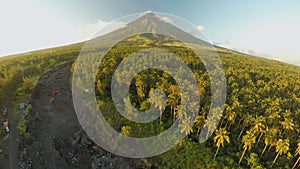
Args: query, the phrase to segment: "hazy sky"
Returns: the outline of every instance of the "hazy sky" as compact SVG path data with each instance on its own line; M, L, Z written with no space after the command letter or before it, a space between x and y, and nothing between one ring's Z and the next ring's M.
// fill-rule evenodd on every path
M300 65L300 49L299 45L300 35L300 1L294 0L254 0L250 1L228 0L196 0L192 1L174 0L79 0L75 1L67 0L18 0L3 1L0 1L0 56L67 44L84 40L95 33L95 31L106 23L118 18L129 14L147 11L149 10L157 12L168 13L181 17L189 21L196 26L200 25L204 27L203 31L210 40L218 44L239 50L254 52L263 56L284 61L294 64Z

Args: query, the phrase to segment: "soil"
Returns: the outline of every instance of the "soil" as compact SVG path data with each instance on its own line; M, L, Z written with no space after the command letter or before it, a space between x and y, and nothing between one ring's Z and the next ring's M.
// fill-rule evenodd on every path
M19 168L50 169L88 169L109 168L113 169L140 168L146 168L140 159L133 159L117 156L105 151L91 140L88 137L80 125L73 107L72 98L72 93L70 87L70 76L71 78L70 68L72 63L66 63L46 73L40 78L38 83L34 90L30 103L32 106L32 110L28 118L29 122L28 131L32 135L28 140L23 140L19 148L19 155L20 159L19 164ZM51 93L56 90L55 94Z

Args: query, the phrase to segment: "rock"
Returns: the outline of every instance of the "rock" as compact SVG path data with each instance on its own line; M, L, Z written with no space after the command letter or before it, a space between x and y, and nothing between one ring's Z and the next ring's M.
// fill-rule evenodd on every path
M81 137L80 144L83 146L88 145L92 144L91 143L88 139L87 135L83 132Z
M27 106L27 104L25 103L20 103L19 105L19 109L25 109Z

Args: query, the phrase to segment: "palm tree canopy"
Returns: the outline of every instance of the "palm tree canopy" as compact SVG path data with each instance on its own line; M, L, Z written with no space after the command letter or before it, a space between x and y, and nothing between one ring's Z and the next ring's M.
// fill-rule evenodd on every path
M215 143L216 141L216 145L217 147L221 146L224 147L224 142L227 141L225 142L230 143L230 139L228 135L229 133L224 129L226 128L221 128L218 130L216 130L216 135L213 139Z
M298 141L297 148L295 152L295 155L300 155L300 138Z
M286 154L288 152L289 148L289 139L284 139L286 140L279 139L277 143L276 144L276 152L280 154L278 155Z
M284 121L281 122L282 127L286 130L292 130L290 131L294 130L294 125L293 120L289 118L285 118Z
M252 145L255 144L256 140L255 134L253 132L249 131L248 132L247 130L246 135L243 136L242 141L244 144L243 148L245 149L249 149L250 150Z

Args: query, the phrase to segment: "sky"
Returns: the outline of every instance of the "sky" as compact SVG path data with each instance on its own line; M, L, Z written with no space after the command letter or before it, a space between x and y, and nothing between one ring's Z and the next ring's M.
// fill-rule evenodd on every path
M130 14L143 12L151 10L155 12L168 13L185 19L194 25L199 27L210 41L218 45L243 52L278 60L297 65L300 65L300 47L298 47L300 36L300 1L294 0L254 0L250 1L228 0L191 0L187 1L177 0L78 0L74 1L68 0L12 0L8 1L0 0L0 56L2 56L69 44L82 41L88 39L106 24L116 19Z

